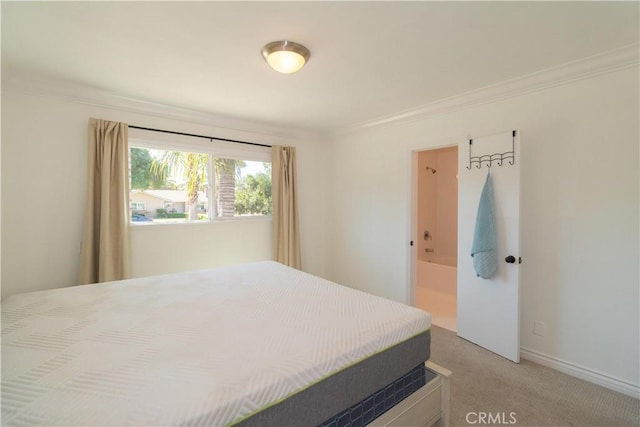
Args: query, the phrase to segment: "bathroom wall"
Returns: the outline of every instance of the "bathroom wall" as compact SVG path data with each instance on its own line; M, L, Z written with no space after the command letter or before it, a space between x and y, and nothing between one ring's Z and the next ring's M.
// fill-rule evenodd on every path
M417 238L418 258L421 262L431 260L433 253L426 253L427 248L434 248L435 240L425 240L423 236L427 230L434 235L437 215L436 209L437 205L437 186L436 175L426 170L427 165L435 169L437 159L436 150L424 151L418 153L418 183L417 187L418 195L417 201L418 209L417 217L418 219Z
M456 146L434 150L418 152L418 245L419 261L431 261L456 267L457 253L457 154L458 150ZM426 230L432 235L431 240L425 240L423 237ZM427 167L435 169L437 173L432 173ZM433 252L425 252L427 248L436 250Z

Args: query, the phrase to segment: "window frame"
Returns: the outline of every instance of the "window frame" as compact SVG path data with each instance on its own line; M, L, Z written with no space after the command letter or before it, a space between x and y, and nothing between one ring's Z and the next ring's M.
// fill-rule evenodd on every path
M273 215L256 215L225 217L219 217L215 215L215 208L216 196L215 192L216 184L214 159L219 158L272 163L271 148L267 147L253 146L227 142L213 141L179 135L165 134L151 135L129 136L129 155L131 148L137 148L198 153L210 155L207 169L208 185L208 218L204 220L189 220L174 222L147 222L141 223L133 222L129 217L129 224L134 227L191 225L220 223L232 221L240 221L271 220ZM131 191L131 177L128 190Z

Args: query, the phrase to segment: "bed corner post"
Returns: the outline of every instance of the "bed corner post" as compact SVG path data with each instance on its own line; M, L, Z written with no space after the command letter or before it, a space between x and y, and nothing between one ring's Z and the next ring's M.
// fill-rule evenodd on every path
M450 427L450 415L451 406L450 402L451 394L451 380L452 372L428 360L425 364L427 368L438 374L441 378L442 383L441 390L441 418L435 423L436 427Z

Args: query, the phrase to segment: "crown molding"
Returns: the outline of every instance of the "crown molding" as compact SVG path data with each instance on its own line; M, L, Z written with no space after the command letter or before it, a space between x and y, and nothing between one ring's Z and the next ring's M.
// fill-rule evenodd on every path
M633 44L592 56L573 61L536 72L447 98L439 100L397 113L362 122L352 126L344 127L331 135L335 137L363 130L402 121L422 119L432 116L450 113L464 109L554 87L563 85L589 78L639 66L640 54L640 44Z
M227 129L234 134L240 131L259 135L263 137L279 139L290 139L299 138L318 140L324 137L337 137L363 130L404 121L423 119L542 90L638 66L640 58L640 44L636 43L519 77L457 95L421 105L417 107L340 128L326 135L309 130L287 126L281 126L208 112L179 107L118 95L111 92L86 86L44 78L39 79L2 75L2 90L17 91L33 95L53 97L71 102L168 119Z
M288 140L299 139L318 139L321 135L308 130L285 126L277 126L272 124L170 105L123 96L107 91L66 81L60 81L43 77L36 78L8 77L4 74L2 78L2 91L12 91L37 96L41 96L59 99L69 102L126 112L214 127L218 130L227 130L234 135L240 132L244 132L266 138L265 143L272 143L282 139Z

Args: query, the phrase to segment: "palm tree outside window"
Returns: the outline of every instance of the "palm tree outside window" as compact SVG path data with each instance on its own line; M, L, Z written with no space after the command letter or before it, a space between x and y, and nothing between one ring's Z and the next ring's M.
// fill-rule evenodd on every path
M193 152L157 149L145 147L132 147L130 151L131 185L130 184L132 202L145 198L150 212L163 211L161 217L154 220L153 224L168 222L203 221L258 216L267 216L271 214L271 162L227 158L216 156L214 152ZM152 203L158 203L157 209L152 208ZM170 204L172 212L167 211Z

